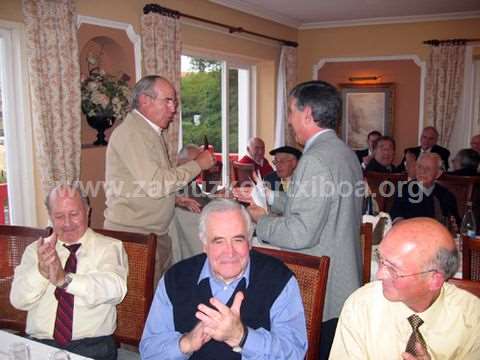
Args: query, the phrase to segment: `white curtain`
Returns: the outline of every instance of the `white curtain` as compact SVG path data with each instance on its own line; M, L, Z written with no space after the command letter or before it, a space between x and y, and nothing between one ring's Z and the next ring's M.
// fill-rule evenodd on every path
M274 140L275 148L284 145L294 145L295 143L294 137L287 121L288 109L288 93L293 88L296 83L297 65L297 52L295 47L286 46L282 46L281 50L277 80L277 94L276 109L275 132L275 138Z

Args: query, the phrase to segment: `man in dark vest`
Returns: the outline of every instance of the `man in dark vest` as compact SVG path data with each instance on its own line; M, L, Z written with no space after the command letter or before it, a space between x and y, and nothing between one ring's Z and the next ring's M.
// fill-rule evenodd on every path
M248 358L279 359L304 359L307 348L306 330L304 310L297 281L291 271L278 260L251 250L253 228L249 213L240 205L230 200L221 199L210 202L201 212L199 229L199 236L203 243L204 253L175 264L160 281L148 317L140 345L141 359L195 359L222 360Z

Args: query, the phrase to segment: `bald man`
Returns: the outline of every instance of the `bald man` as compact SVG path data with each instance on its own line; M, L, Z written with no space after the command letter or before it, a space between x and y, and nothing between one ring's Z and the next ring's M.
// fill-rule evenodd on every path
M476 151L476 152L480 154L480 134L477 134L471 138L471 148Z
M240 163L247 164L254 164L255 171L259 170L262 177L264 177L273 172L273 169L266 158L264 157L265 153L265 143L260 137L254 137L250 139L247 149L248 154L239 160Z
M428 218L417 218L401 221L392 227L380 245L377 254L378 267L377 276L378 280L364 286L352 294L346 301L341 314L332 349L330 359L372 359L401 359L405 360L424 359L449 359L453 360L470 359L480 359L480 299L470 293L446 282L458 270L459 258L455 243L448 230L435 220ZM422 323L418 328L419 335L412 337L413 330L410 322Z

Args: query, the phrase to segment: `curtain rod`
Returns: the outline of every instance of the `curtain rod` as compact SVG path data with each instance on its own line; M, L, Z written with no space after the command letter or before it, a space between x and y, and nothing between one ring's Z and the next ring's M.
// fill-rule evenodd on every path
M423 44L434 46L438 46L442 44L459 45L464 45L465 43L472 42L476 42L480 41L480 39L477 39L473 38L471 39L453 39L439 40L435 39L424 41Z
M228 29L229 33L244 33L260 37L279 42L287 46L295 47L299 46L297 42L287 40L279 38L273 37L259 33L247 30L241 27L236 27L226 24L202 18L182 13L178 11L163 7L157 4L146 4L143 9L144 14L147 14L151 12L170 17L178 19L178 18L183 17L207 23L213 25L222 27Z

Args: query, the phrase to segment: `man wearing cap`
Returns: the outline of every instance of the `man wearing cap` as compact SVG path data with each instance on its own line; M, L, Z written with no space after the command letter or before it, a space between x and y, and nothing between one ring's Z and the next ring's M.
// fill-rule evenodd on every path
M266 176L264 180L269 183L272 190L286 192L292 175L302 154L302 152L295 148L290 146L283 146L278 148L274 149L269 152L274 158L273 163L276 169L277 170Z

